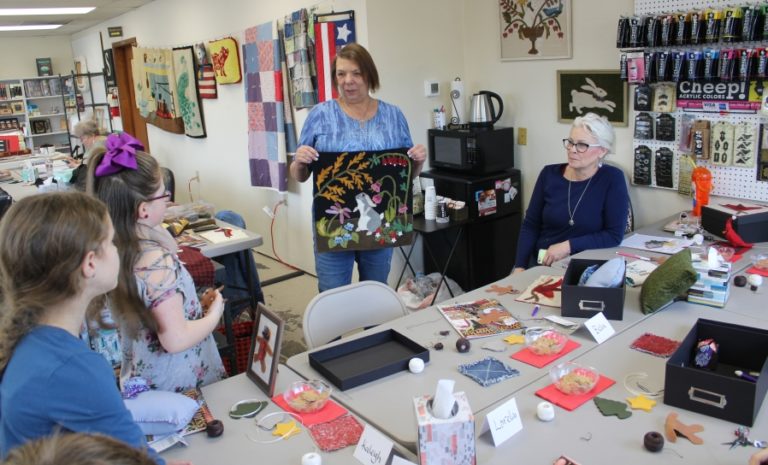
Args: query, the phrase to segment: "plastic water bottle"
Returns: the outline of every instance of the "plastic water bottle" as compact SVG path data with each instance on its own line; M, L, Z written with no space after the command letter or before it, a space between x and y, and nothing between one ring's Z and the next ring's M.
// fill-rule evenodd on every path
M426 188L425 199L425 203L424 216L426 220L436 220L437 202L437 198L436 191L434 186L429 186Z

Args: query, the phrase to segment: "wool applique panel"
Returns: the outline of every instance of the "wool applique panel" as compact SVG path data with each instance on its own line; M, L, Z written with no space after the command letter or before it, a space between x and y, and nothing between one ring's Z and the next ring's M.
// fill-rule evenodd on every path
M317 80L313 57L314 50L309 35L309 14L305 8L292 13L284 18L283 35L283 47L287 64L286 68L289 79L291 102L296 109L313 107L317 102L316 84Z
M389 150L364 152L320 152L318 160L312 164L314 189L313 208L317 252L353 250L369 250L408 245L413 241L413 223L411 190L412 162L407 153L407 147Z
M561 307L561 302L562 286L563 276L558 276L543 275L538 278L523 292L514 300L522 302L533 303L557 308Z
M216 85L215 72L206 48L205 44L201 42L195 45L195 53L198 67L197 72L198 86L200 98L207 99L217 99L217 89Z
M175 75L173 65L173 51L169 49L153 49L134 47L133 52L132 70L134 81L134 91L136 104L141 116L149 123L169 132L181 134L185 133L183 120L179 114L179 106Z
M197 138L202 138L206 137L206 133L203 118L202 108L200 102L197 85L197 72L195 67L196 63L193 52L193 46L173 48L173 67L176 80L176 86L178 94L178 103L179 113L183 121L184 125L185 134L190 137Z
M215 75L216 82L219 84L228 84L239 83L242 79L237 41L231 37L225 38L208 42L208 48L209 54Z
M338 92L332 81L331 67L337 52L347 44L356 42L354 12L341 12L337 14L318 15L314 26L315 40L315 63L317 75L317 81L318 103L338 98Z

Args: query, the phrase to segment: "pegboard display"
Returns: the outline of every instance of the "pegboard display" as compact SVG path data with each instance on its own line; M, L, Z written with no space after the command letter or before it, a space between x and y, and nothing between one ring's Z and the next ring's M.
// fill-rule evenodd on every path
M633 165L632 181L634 185L674 190L680 189L680 166L682 158L681 137L682 122L684 118L710 121L710 128L722 121L735 124L747 122L758 135L758 143L764 125L768 128L768 118L760 113L726 113L694 111L677 108L667 114L675 118L675 141L660 141L653 137L638 137L638 128L635 124L639 114L647 113L653 121L655 127L656 118L662 113L655 111L637 111L634 106L634 86L630 93L633 107L632 116L635 133L633 139ZM768 201L768 182L758 180L758 172L760 165L760 144L755 142L753 155L755 162L753 167L723 166L715 164L712 160L697 160L697 165L706 167L711 171L713 179L713 188L712 195L761 201ZM660 14L666 12L711 8L721 8L746 3L721 0L635 0L635 15ZM737 43L712 43L701 45L688 45L684 47L654 47L653 50L675 50L740 48L753 47L767 48L768 43L764 42ZM640 117L640 136L646 122ZM685 182L680 192L685 191L689 183Z

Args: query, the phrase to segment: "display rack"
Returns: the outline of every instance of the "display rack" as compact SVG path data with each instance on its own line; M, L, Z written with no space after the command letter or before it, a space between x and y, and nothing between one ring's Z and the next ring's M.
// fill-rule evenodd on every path
M721 120L732 124L741 123L748 123L759 129L765 127L768 119L760 113L712 112L693 111L676 108L670 113L675 119L675 140L664 141L633 138L633 150L640 146L647 146L652 150L654 163L656 159L656 153L659 148L666 147L672 151L674 158L672 165L674 185L668 187L677 191L680 184L680 173L690 173L681 169L686 163L681 156L686 152L680 151L681 125L684 117L708 120L713 125ZM712 172L713 195L749 199L761 201L768 201L768 182L759 180L757 174L761 153L759 143L756 152L753 156L759 161L754 168L717 165L708 160L698 160L696 164L707 167ZM634 15L650 15L673 11L687 11L695 9L720 8L734 5L726 0L635 0L634 7ZM731 43L717 42L708 44L665 47L652 47L654 51L701 50L709 49L760 48L766 47L766 42ZM666 188L657 184L655 166L650 166L652 177L649 187ZM659 112L649 112L654 119ZM747 4L746 0L735 4ZM633 111L636 118L639 111Z
M95 118L99 123L99 127L102 133L109 133L113 132L113 127L108 100L105 72L77 73L73 71L69 77L74 84L75 103L73 107L77 116L77 121L90 118ZM95 84L98 88L98 90L93 89ZM100 100L102 93L104 100Z

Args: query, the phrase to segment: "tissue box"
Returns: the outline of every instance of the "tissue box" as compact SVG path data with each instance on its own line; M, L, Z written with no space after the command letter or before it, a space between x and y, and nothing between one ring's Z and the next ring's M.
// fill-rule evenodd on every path
M625 286L626 276L622 281L621 287L613 288L578 286L579 280L585 269L593 264L602 265L606 260L593 260L572 258L569 264L562 283L561 314L566 317L591 318L601 311L608 320L622 320L626 284Z
M707 232L724 238L725 225L728 218L732 218L733 228L744 241L752 243L768 241L768 207L763 206L748 202L744 202L744 206L751 207L760 207L760 208L738 212L718 204L712 204L702 207L701 225ZM728 203L739 205L736 201Z
M445 419L436 418L431 414L430 403L432 396L425 396L414 398L415 410L418 426L418 456L420 465L441 465L447 463L455 465L476 465L474 416L464 392L454 393L456 402L455 413L452 417Z
M666 364L665 375L664 403L673 406L743 425L752 427L768 390L768 331L761 329L705 319L699 319ZM719 344L718 363L714 370L707 370L693 366L692 358L697 341L711 337ZM756 383L739 378L734 374L735 370L750 371L759 371L760 375Z

